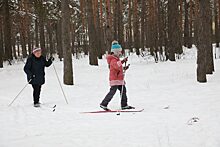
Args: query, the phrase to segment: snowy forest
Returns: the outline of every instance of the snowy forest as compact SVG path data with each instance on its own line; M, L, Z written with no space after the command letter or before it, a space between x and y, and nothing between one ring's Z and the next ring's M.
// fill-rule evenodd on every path
M0 0L0 147L112 147L220 147L220 37L220 0Z
M10 65L12 60L21 59L25 58L30 54L33 47L40 47L44 49L44 55L58 54L61 61L66 58L70 59L69 52L78 57L79 52L89 56L89 65L98 65L98 59L102 59L103 55L110 51L112 40L118 40L124 49L128 49L132 52L136 52L137 56L144 56L143 51L146 51L155 58L155 62L168 60L173 61L179 58L183 52L182 45L190 49L194 43L198 48L198 81L202 82L206 82L206 74L212 74L214 69L212 44L216 43L216 47L219 47L220 7L220 1L216 0L207 0L203 1L195 0L100 0L71 0L67 1L53 0L48 1L40 0L0 0L0 67L3 68L3 61L8 61ZM63 46L62 44L63 39L67 41ZM216 54L214 52L214 58L219 58ZM62 13L62 9L65 10L66 13ZM69 31L64 31L66 29Z

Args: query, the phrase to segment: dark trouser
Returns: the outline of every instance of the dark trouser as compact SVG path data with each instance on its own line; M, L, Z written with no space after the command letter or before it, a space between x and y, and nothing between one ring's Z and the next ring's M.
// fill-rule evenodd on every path
M39 103L40 94L41 90L41 85L32 84L33 90L33 96L34 104Z
M107 106L109 102L110 102L117 90L117 88L120 92L120 96L122 92L121 105L121 107L127 106L127 101L126 88L124 84L122 89L122 85L115 85L117 86L112 86L110 89L109 93L106 95L104 99L101 103L101 105L106 106Z

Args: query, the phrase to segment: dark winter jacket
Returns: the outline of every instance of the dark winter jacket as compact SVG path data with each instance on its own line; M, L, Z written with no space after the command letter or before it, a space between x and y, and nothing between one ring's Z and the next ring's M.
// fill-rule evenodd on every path
M48 62L44 56L38 57L40 58L35 57L35 55L33 54L29 57L28 57L27 61L24 67L24 70L27 75L27 79L29 82L31 78L32 79L30 83L31 84L43 85L45 82L45 66L48 67L52 64L52 62L49 58Z

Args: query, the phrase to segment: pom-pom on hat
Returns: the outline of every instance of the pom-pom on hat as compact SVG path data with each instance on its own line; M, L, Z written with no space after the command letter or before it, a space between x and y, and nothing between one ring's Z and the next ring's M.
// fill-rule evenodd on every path
M111 49L111 53L112 51L115 55L116 54L121 51L122 51L121 45L118 43L119 42L114 40L112 43Z
M32 53L39 51L43 50L40 48L33 48Z

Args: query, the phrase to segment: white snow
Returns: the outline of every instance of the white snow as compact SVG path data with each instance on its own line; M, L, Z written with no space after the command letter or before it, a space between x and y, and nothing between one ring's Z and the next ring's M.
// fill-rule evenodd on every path
M75 86L69 86L62 85L70 104L66 104L58 83L54 70L52 66L46 69L46 84L42 87L41 102L49 105L57 104L56 112L51 112L48 108L37 109L32 106L32 89L30 85L25 89L11 107L7 106L23 87L26 83L26 77L23 71L24 64L20 62L12 66L6 66L0 70L0 147L46 147L50 146L55 147L158 147L219 147L220 145L220 79L220 59L214 60L215 64L215 74L207 76L208 82L204 84L196 82L196 68L195 49L186 51L184 58L175 62L162 62L156 63L152 61L147 61L134 55L129 56L130 68L126 74L127 90L129 104L138 108L146 109L140 113L122 113L119 116L114 113L102 114L82 114L79 112L88 111L100 110L99 104L109 90L108 81L108 66L104 59L99 61L100 66L96 67L88 65L88 58L84 58L79 60L74 59L74 72ZM108 106L113 109L118 109L120 105L119 93L118 92ZM58 72L60 80L62 78L62 63L57 60L54 64ZM199 117L198 122L191 122L192 117Z

